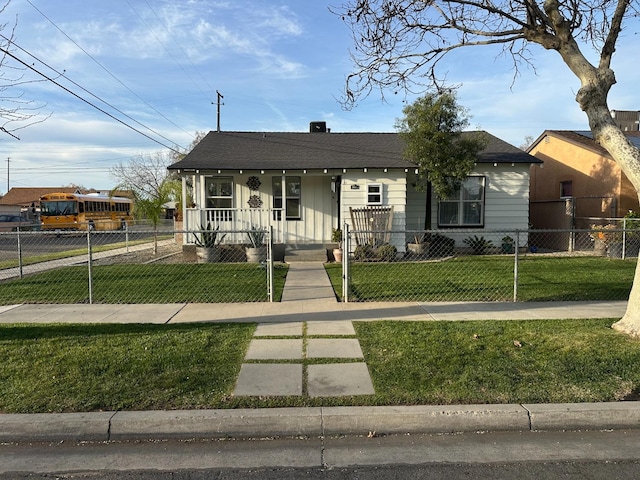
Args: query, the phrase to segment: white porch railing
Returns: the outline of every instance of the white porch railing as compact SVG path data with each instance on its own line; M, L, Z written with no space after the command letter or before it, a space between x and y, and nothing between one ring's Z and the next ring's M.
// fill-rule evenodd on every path
M246 231L254 229L268 229L273 226L273 243L285 243L286 239L285 223L282 219L284 215L283 209L261 209L251 208L219 209L213 208L207 209L187 208L183 227L185 231L198 231L206 228L209 223L213 229L218 229L222 232L243 232L241 233L227 233L223 243L247 243ZM186 243L193 243L191 236L187 234Z

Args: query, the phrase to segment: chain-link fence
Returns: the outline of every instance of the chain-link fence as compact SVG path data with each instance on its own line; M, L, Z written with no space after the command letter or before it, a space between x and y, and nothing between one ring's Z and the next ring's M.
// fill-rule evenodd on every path
M409 231L405 232L351 231L345 226L345 236L341 293L344 301L422 301L426 302L495 301L621 300L627 299L633 280L640 242L640 230L619 228L609 224L586 230L475 230ZM389 238L391 233L392 243L384 243L381 238Z
M194 232L156 230L138 227L131 230L120 231L54 232L37 231L0 233L0 304L41 303L116 303L257 302L279 300L287 269L281 267L274 268L271 232L258 230L226 232L209 230ZM225 243L228 238L238 239L238 243ZM187 244L182 246L186 235Z
M345 226L343 263L329 266L337 293L345 301L541 301L564 300L627 300L633 280L640 242L640 230L606 224L583 230L461 230L386 232L349 231ZM0 305L27 303L199 303L280 301L287 270L282 245L273 246L271 232L258 230L228 231L207 230L186 232L164 229L154 230L144 226L123 231L57 232L28 231L0 233Z

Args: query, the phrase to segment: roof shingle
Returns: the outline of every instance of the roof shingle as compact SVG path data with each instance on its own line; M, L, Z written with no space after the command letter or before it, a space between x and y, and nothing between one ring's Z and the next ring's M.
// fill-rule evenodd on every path
M169 169L174 170L207 169L236 170L240 169L255 170L362 168L415 168L415 164L403 158L404 142L398 133L288 133L266 132L209 132L199 144L181 160L171 165ZM523 151L487 133L489 142L485 150L479 154L478 163L539 163L540 161Z

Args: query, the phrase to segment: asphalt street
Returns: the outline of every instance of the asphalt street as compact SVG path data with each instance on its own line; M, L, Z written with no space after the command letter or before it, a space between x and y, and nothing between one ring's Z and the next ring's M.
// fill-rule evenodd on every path
M107 442L7 443L0 445L0 479L167 479L300 479L456 479L461 478L538 480L568 478L597 480L602 479L637 479L640 463L640 430L619 431L531 432L478 432L462 434L316 437L166 441Z

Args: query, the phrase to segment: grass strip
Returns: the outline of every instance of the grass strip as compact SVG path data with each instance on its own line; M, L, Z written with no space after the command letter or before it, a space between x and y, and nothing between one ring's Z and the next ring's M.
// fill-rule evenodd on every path
M55 252L32 254L24 254L22 260L22 265L30 265L55 260L85 255L87 255L87 246ZM92 245L91 249L94 254L143 244L150 244L148 239L143 239L139 240L131 240L127 242L121 242L111 243L104 245ZM12 259L0 260L0 269L15 268L19 266L19 259ZM158 241L164 240L172 237L165 235L158 237Z

